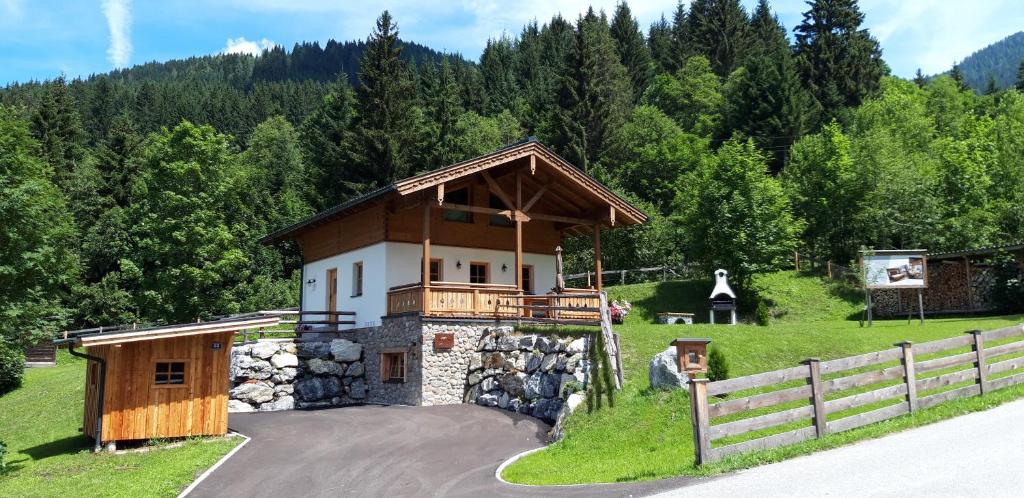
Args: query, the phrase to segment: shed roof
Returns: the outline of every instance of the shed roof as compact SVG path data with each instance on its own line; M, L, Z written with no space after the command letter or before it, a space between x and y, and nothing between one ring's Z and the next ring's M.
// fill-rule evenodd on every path
M214 321L171 325L132 329L118 329L86 333L54 341L59 344L71 344L83 346L93 346L163 339L177 337L252 329L276 326L280 323L280 318L275 316L248 316L246 317L228 318Z
M947 259L971 256L991 255L1001 251L1017 251L1024 250L1024 241L1016 241L1014 242L1001 245L990 246L968 249L963 249L932 254L928 257L932 259Z
M647 221L647 215L589 175L571 164L541 143L533 136L522 141L499 149L491 153L403 179L356 197L268 235L259 240L262 244L271 243L292 237L310 226L353 212L389 194L404 196L501 165L506 164L514 160L534 155L543 159L568 183L577 185L590 191L616 209L623 224L638 224Z

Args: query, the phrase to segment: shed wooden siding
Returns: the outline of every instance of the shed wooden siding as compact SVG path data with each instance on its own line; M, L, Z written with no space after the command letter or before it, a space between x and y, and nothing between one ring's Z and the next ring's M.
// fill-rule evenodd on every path
M107 374L104 401L104 421L102 441L110 441L225 434L227 430L227 410L228 374L233 331L113 345L86 347L87 354L105 358L107 362ZM154 385L154 368L157 361L187 361L185 385L169 387ZM87 374L84 432L94 438L96 390ZM211 346L218 341L222 348L215 350Z
M326 223L303 232L297 239L302 251L305 263L316 261L338 254L384 241L385 237L385 208L383 204L377 204L364 210Z

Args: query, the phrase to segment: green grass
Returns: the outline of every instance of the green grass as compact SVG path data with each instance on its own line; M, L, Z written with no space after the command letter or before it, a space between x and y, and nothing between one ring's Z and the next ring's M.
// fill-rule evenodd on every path
M791 270L773 273L756 275L753 281L754 289L769 305L773 320L784 323L857 319L863 310L863 293L841 283L821 277L806 275Z
M0 497L67 496L167 496L174 497L200 473L208 468L241 441L236 438L191 439L176 448L158 444L148 452L120 454L92 454L92 440L79 433L83 417L84 361L60 351L57 367L27 369L23 387L0 398L0 439L9 445L8 471L0 477Z
M614 408L590 412L583 409L568 420L565 439L518 461L504 471L503 477L511 482L535 484L565 484L645 480L684 475L706 475L782 459L982 409L1023 395L1024 388L1017 386L986 395L949 402L918 413L785 448L740 455L702 468L695 467L688 399L686 391L651 391L647 378L647 363L655 354L667 348L672 339L681 336L709 337L727 355L733 377L793 366L810 357L831 359L887 348L903 340L922 342L955 336L971 329L993 329L1022 322L1023 316L930 319L923 328L916 321L909 325L906 320L876 320L873 328L861 328L857 321L835 319L858 309L854 299L847 300L812 277L786 274L758 280L773 297L776 307L788 305L778 322L765 328L751 325L727 326L723 325L665 326L651 323L656 311L688 311L698 297L705 300L709 282L699 285L685 282L642 284L609 288L610 298L626 298L636 306L624 325L615 327L620 335L626 384L617 396ZM809 303L802 303L790 288L811 287Z

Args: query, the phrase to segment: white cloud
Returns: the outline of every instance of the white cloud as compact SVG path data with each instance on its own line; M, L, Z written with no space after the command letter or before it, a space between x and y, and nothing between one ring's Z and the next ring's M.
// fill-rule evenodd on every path
M228 38L225 47L221 52L225 54L240 54L259 55L265 50L274 47L276 44L266 38L259 40L251 41L242 36L238 38Z
M104 0L101 5L110 31L110 44L107 51L108 60L114 67L126 67L129 61L132 53L131 28L132 19L131 8L131 0Z

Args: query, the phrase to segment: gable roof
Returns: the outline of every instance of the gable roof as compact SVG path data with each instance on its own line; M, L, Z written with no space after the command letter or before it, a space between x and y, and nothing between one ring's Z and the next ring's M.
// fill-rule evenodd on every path
M404 196L483 171L515 160L532 156L539 157L564 179L592 192L603 201L615 208L620 220L626 225L645 223L647 215L589 175L573 165L542 144L533 136L522 141L499 149L491 153L403 179L364 194L316 214L308 218L263 237L260 242L266 244L290 238L310 226L342 216L391 194Z
M135 329L117 328L113 330L84 334L54 341L58 344L71 344L85 346L92 346L133 342L162 339L177 337L236 331L277 326L280 322L280 318L276 316L249 316L245 317L230 318L207 322L190 323L151 327Z

